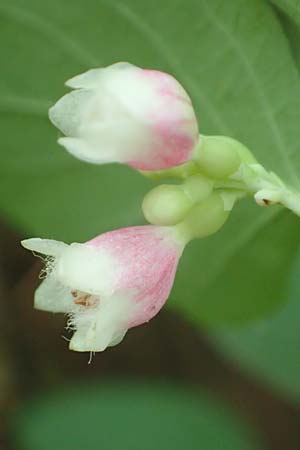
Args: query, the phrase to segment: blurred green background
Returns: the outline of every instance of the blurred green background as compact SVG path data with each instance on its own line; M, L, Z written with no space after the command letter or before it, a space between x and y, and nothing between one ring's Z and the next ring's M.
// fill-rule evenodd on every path
M258 208L251 199L239 204L223 229L213 237L189 245L181 261L173 292L164 311L149 324L132 330L121 345L95 357L89 366L88 355L69 352L63 338L65 317L32 310L33 293L38 283L39 262L19 247L20 238L35 236L81 242L110 229L144 223L140 208L142 197L154 184L131 169L119 165L91 166L72 158L56 144L58 134L47 118L47 109L66 92L63 81L85 70L122 61L171 73L183 84L193 100L202 134L224 134L238 139L248 146L267 169L273 170L297 189L300 184L299 121L300 101L300 6L297 0L171 0L64 0L0 0L0 37L1 59L0 82L0 134L1 138L0 193L0 310L1 324L0 359L0 449L15 450L120 450L175 450L180 449L227 450L300 449L299 408L300 388L299 219L279 208Z

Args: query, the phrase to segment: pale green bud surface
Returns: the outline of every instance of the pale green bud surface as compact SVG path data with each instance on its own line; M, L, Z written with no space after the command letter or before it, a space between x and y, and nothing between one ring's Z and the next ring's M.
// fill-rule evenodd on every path
M220 194L214 192L207 199L193 207L182 222L176 226L177 231L180 235L184 236L187 242L196 238L203 238L215 233L222 227L229 215L229 211L224 211L224 203Z
M182 185L183 190L193 203L198 203L196 202L202 201L206 198L212 193L214 182L210 179L204 176L199 174L200 175L194 175L186 179Z
M193 204L192 200L188 197L181 187L177 185L160 185L155 188L145 195L142 205L142 210L145 217L149 223L156 225L165 226L174 225L180 222L186 215Z
M243 162L250 163L254 163L255 160L250 151L241 143L231 138L224 136L202 136L199 145L196 150L194 159L203 173L208 176L217 179L223 179L233 174L238 170L241 163Z
M190 176L198 173L199 171L197 164L193 160L179 166L173 167L168 169L156 171L140 171L141 174L147 178L157 181L161 180L172 179L185 179Z

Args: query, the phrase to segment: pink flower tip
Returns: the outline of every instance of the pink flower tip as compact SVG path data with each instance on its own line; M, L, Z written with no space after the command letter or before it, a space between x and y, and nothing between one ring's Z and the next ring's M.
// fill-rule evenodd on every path
M62 97L49 111L50 121L66 135L57 141L69 152L79 159L98 164L113 162L120 162L141 170L161 170L180 165L190 160L194 149L198 142L199 134L196 116L189 96L177 80L169 74L159 71L142 69L128 63L117 63L108 67L90 70L69 80L66 84L74 90Z

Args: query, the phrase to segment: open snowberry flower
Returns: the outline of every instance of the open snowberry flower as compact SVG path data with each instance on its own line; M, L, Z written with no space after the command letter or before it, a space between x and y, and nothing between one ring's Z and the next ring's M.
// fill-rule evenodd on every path
M58 142L77 158L93 163L100 164L112 162L120 162L140 170L161 170L180 165L189 160L199 139L198 125L190 98L178 81L170 75L159 71L142 69L128 63L117 63L106 68L92 69L67 81L66 85L75 89L59 100L49 111L50 120L66 137L59 138Z
M42 310L69 314L68 327L76 331L70 342L70 349L77 351L103 351L109 346L117 345L123 338L128 329L148 321L158 313L168 297L172 287L178 262L185 244L180 241L173 228L152 226L145 226L125 228L105 233L83 244L75 243L68 245L58 241L34 238L22 241L22 245L28 249L46 255L45 278L35 292L35 307Z

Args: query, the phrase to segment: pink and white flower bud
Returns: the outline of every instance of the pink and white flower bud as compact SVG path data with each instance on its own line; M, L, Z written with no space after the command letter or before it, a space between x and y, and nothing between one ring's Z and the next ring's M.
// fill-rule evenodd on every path
M190 98L178 81L170 75L156 70L146 70L127 63L118 63L102 69L92 69L67 81L66 85L75 89L59 100L49 111L50 121L66 135L57 141L77 158L93 163L100 164L112 162L121 162L140 170L159 170L181 165L189 160L199 138L197 121Z
M128 329L147 322L158 313L167 299L172 287L178 262L185 244L179 240L171 227L141 226L121 229L105 233L83 244L75 243L68 245L61 242L34 238L22 241L22 245L28 249L46 255L46 278L37 289L35 295L35 308L47 311L69 313L68 327L76 330L70 342L70 349L77 351L103 351L109 346L115 345L122 340Z

